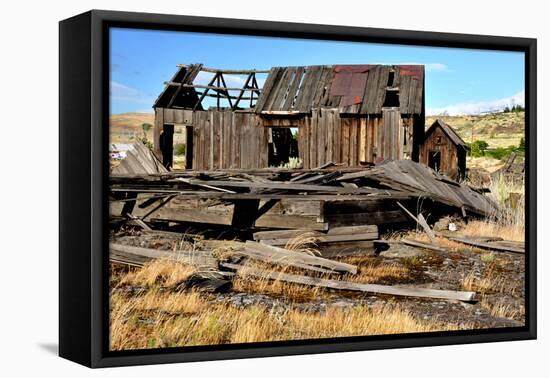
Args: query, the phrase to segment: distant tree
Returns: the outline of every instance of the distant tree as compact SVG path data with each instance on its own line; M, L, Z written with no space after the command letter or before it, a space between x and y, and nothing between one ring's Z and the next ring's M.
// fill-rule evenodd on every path
M153 126L154 125L152 125L148 123L143 123L142 125L142 129L145 135L148 131L150 131Z
M507 107L504 107L503 112L505 113L509 113L511 110L509 106L505 106Z
M489 146L489 145L486 141L482 140L477 140L469 144L470 150L470 156L477 157L485 156L485 154Z
M526 109L523 106L519 105L514 105L511 110L511 112L522 112Z

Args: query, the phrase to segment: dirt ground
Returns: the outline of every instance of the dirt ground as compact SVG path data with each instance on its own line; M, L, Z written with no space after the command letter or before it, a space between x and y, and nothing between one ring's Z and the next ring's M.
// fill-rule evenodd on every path
M206 303L206 312L210 306L214 309L222 305L238 314L262 309L274 319L290 312L303 315L328 316L334 311L377 311L405 313L415 321L433 331L454 329L458 330L524 326L525 316L524 293L525 271L524 254L485 251L454 243L446 252L426 250L393 243L388 250L367 256L338 258L342 261L357 265L359 269L358 280L377 284L419 287L437 289L476 291L479 301L470 303L455 301L391 296L330 290L320 290L287 283L267 283L247 280L235 282L231 290L221 293L197 292L201 300ZM159 278L155 278L156 285L124 284L125 276L146 268L130 268L113 265L111 280L111 295L117 295L127 301L158 293L169 293L174 289L158 284ZM163 237L134 233L130 235L113 235L110 241L122 244L168 250L176 248L192 248L192 242L179 242L172 237ZM139 314L141 325L159 324L158 313L149 310ZM196 316L184 313L177 316ZM392 328L388 323L388 334Z

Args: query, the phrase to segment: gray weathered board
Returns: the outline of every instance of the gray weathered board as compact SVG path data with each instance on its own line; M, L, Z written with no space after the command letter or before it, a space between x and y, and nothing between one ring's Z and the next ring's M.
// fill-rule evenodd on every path
M411 287L401 287L385 285L371 284L366 284L354 282L326 279L314 277L296 275L280 272L264 270L242 265L226 263L222 263L221 266L235 270L238 275L249 276L266 279L275 280L318 287L323 287L338 290L356 291L390 295L429 298L433 298L464 301L468 302L476 300L476 292L445 290L440 290Z

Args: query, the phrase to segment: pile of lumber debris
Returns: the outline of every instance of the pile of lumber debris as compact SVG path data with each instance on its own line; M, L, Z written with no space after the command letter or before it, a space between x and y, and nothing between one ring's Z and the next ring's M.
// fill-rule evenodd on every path
M287 249L251 241L244 242L231 242L231 249L230 254L224 254L214 253L219 249L209 249L174 252L110 243L111 261L130 265L139 266L152 259L159 258L177 261L197 266L201 272L211 272L210 277L213 277L214 284L208 279L204 279L200 282L213 291L222 287L226 288L229 280L234 275L286 282L328 289L424 298L435 298L470 302L476 300L475 292L466 291L440 290L425 288L360 283L345 279L358 273L357 266L313 255L299 251L291 251ZM249 263L254 261L272 264L284 269L297 268L301 271L312 273L298 274L272 269L259 268Z
M165 221L223 225L241 229L266 228L289 229L289 228L326 231L334 227L360 225L377 225L407 223L410 219L397 202L417 213L420 206L435 217L451 214L456 214L486 217L494 214L497 210L496 204L483 194L463 184L458 183L420 164L406 160L388 162L372 167L351 168L332 165L310 170L266 169L250 170L190 171L179 171L143 175L112 175L110 179L111 215L125 217L130 214L145 221Z
M397 242L416 247L436 251L445 251L437 242L436 236L445 236L456 242L492 250L523 253L523 245L493 239L476 239L436 234L426 220L428 215L434 219L448 215L463 217L489 217L498 211L497 205L480 191L454 181L420 164L406 160L385 162L375 166L351 168L330 164L314 169L273 169L158 172L153 174L113 174L110 178L110 206L112 226L131 225L141 229L143 233L155 233L180 238L198 237L200 248L193 248L192 252L145 248L112 242L110 250L111 261L138 266L152 259L160 258L181 261L216 273L215 281L205 280L214 291L221 284L224 288L233 275L282 281L325 288L393 295L471 301L475 299L475 292L454 291L357 283L347 279L357 273L357 267L330 258L342 256L372 254L395 241L381 240L379 228L412 224L425 232L431 242L404 239ZM300 238L308 238L320 253L316 255L297 250L291 246ZM285 268L281 271L257 267L252 261ZM187 230L185 234L173 231L174 225Z

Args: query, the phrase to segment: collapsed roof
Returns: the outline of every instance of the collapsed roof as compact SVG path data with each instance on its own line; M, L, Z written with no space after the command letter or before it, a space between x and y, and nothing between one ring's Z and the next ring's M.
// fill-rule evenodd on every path
M270 71L248 70L219 70L205 68L200 64L178 66L178 70L154 104L153 108L179 108L195 110L203 110L202 99L212 90L217 95L228 100L231 108L237 109L245 91L250 93L246 99L250 100L251 106L257 114L306 114L317 108L338 108L341 114L380 114L384 106L399 107L401 114L421 114L423 110L424 80L424 65L326 65L283 67L273 67ZM224 74L247 74L247 78L242 88L230 88L225 85ZM216 73L208 85L193 83L200 71ZM263 86L259 88L255 73L269 73ZM231 90L241 91L238 96L229 95Z

